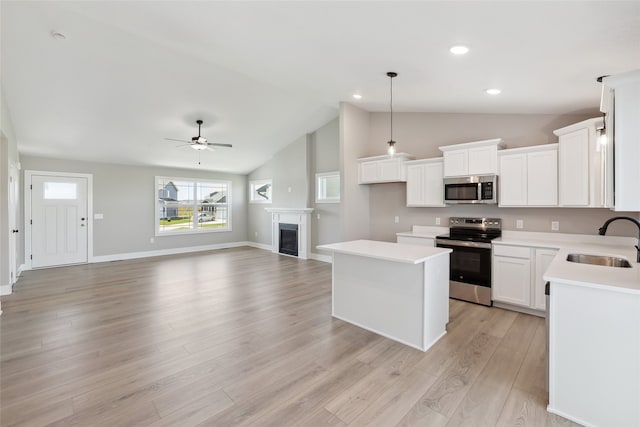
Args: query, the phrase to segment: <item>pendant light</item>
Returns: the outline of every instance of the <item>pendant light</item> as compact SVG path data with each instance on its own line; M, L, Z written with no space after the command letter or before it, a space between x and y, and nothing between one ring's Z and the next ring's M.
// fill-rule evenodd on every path
M606 146L608 142L608 138L606 126L606 122L607 118L605 113L607 106L605 105L605 101L607 88L605 87L604 80L608 75L597 77L596 81L601 84L601 90L600 109L602 113L603 124L596 129L598 142L597 147L597 151L600 151L601 146Z
M393 84L392 82L394 77L397 77L397 73L393 72L387 72L386 74L390 79L390 139L387 143L388 145L388 155L393 156L396 151L395 146L396 142L393 139Z

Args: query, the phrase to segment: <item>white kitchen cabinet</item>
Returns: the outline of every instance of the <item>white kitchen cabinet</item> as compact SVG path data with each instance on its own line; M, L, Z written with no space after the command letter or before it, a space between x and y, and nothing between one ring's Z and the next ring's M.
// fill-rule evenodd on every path
M555 257L559 250L549 249L535 249L535 259L534 276L532 285L533 295L533 308L539 310L545 310L546 306L546 298L544 290L546 281L542 277Z
M491 175L498 174L498 168L497 153L498 149L503 147L502 139L495 139L438 147L443 152L444 164L444 177L454 177L474 175Z
M544 291L545 282L542 277L557 253L558 249L553 249L506 245L493 243L493 268L492 299L496 302L525 308L527 312L541 315L545 308L546 301Z
M406 153L398 153L393 156L385 155L358 159L358 174L359 184L385 183L394 182L404 182L407 180L406 175L406 167L403 162L414 158Z
M499 190L500 194L499 201L499 206L557 206L557 188L558 184L557 173L557 156L558 144L546 144L544 145L506 150L499 152Z
M640 123L640 70L633 71L606 77L603 84L613 90L612 96L607 98L601 107L602 111L607 113L606 132L608 138L606 163L608 167L608 172L613 171L614 182L610 173L605 175L605 180L607 191L606 196L613 196L614 200L608 199L616 211L640 211L640 166ZM615 139L615 144L612 144L612 135ZM612 191L615 184L615 193Z
M530 307L531 297L531 272L530 249L526 248L503 246L494 246L493 269L492 300L520 306Z
M397 243L402 244L408 244L413 245L424 246L435 247L435 238L423 237L401 236L397 236Z
M598 144L597 129L603 126L603 118L594 118L553 131L559 138L558 167L559 201L559 206L568 207L608 207L605 193L606 163L606 150Z
M435 158L433 159L417 160L404 162L407 168L407 207L444 207L443 190L443 158Z

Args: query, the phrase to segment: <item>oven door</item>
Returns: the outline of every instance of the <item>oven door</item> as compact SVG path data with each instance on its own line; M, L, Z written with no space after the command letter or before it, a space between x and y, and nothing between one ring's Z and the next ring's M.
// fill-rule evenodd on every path
M450 256L450 297L476 303L490 306L492 304L491 299L491 243L459 241L441 239L436 239L436 247L450 248L453 251Z

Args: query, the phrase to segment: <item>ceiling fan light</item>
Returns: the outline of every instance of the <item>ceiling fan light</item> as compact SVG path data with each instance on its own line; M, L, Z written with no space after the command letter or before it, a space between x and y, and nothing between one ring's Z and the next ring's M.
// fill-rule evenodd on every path
M207 149L207 145L198 143L191 145L192 148L196 150L203 150Z

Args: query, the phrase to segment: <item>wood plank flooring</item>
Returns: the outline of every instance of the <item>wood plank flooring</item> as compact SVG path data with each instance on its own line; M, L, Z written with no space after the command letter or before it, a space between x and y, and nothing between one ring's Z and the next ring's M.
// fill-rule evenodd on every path
M4 312L0 318L0 426L220 426L235 425L258 426L419 426L514 426L575 425L547 412L544 388L544 320L533 316L451 300L448 334L425 354L331 317L331 264L294 259L247 247L191 254L29 271L24 273L12 295L1 298Z

